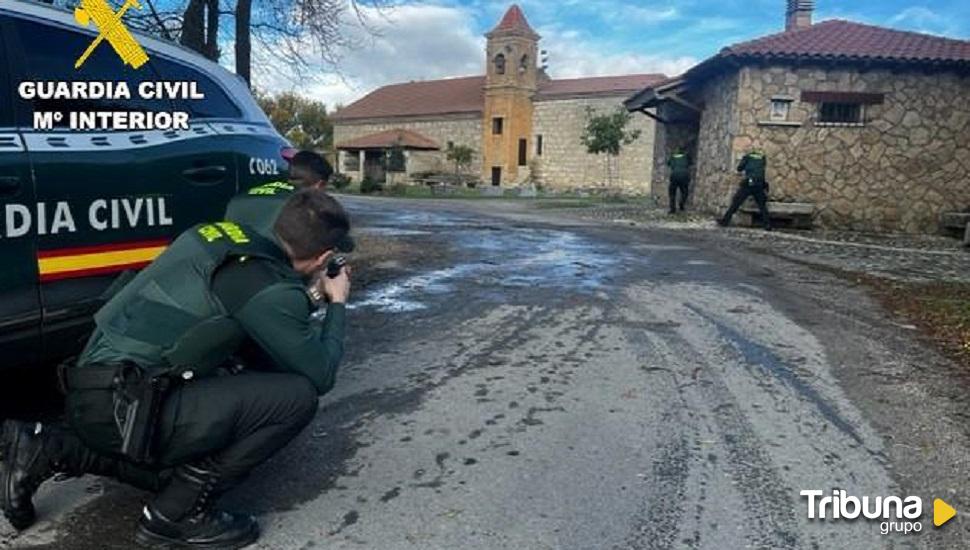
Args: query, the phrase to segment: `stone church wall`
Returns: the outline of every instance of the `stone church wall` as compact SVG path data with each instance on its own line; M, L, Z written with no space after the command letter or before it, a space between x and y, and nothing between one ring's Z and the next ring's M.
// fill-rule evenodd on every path
M534 133L529 155L540 183L550 189L566 189L580 187L606 187L606 155L589 155L580 140L586 125L588 106L598 113L607 113L621 107L625 96L539 100L534 103ZM633 113L628 129L640 129L641 135L635 142L623 148L614 176L614 187L625 192L646 194L650 192L651 173L653 168L653 144L655 133L653 120L643 114ZM536 156L535 142L538 135L543 135L542 156Z

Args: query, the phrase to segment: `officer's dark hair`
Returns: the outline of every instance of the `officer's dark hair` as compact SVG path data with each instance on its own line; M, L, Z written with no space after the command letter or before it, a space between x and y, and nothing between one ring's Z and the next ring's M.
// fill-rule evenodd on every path
M295 259L302 260L311 259L334 247L349 233L350 227L349 217L338 201L324 191L316 189L302 189L292 195L283 206L274 225L274 231Z
M327 182L333 173L333 169L329 162L320 155L312 151L306 150L301 150L294 155L289 163L291 167L298 167L308 171L315 175L318 179Z

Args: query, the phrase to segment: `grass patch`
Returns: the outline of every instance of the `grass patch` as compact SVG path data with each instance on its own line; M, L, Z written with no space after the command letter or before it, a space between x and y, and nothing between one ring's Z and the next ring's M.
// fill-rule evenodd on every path
M970 284L950 282L916 283L904 283L871 278L867 282L874 288L884 304L896 314L906 319L939 345L943 351L965 366L970 367Z
M541 200L536 203L536 208L543 209L553 209L576 208L586 208L595 206L596 203L586 200L573 200L569 201L565 200Z

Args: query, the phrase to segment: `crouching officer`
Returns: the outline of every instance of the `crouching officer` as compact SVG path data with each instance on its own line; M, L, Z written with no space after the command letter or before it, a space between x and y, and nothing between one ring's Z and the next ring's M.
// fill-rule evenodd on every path
M678 148L676 152L672 155L667 164L670 169L670 175L668 191L669 195L669 214L675 214L677 205L677 193L680 192L679 209L683 213L686 204L689 187L690 176L689 173L690 159L686 153L682 148Z
M258 539L258 526L251 516L214 511L213 501L294 438L311 421L317 409L317 397L331 390L343 352L344 304L351 289L347 267L333 277L323 276L307 291L304 282L318 273L334 253L335 244L349 232L349 219L338 202L320 190L303 190L289 197L274 225L275 240L267 239L245 226L230 222L197 225L183 233L148 267L141 272L95 315L96 328L75 366L64 369L67 416L73 435L18 423L2 477L4 514L20 529L29 526L35 518L31 498L38 485L56 471L114 475L123 481L148 480L142 487L159 489L140 516L135 542L153 548L240 548ZM256 343L266 362L229 376L220 368L246 338ZM309 294L330 301L322 323L310 318L316 307ZM170 472L165 480L158 472Z
M722 226L729 225L733 216L749 196L753 197L759 209L765 230L771 230L769 213L767 207L767 198L768 184L765 177L766 169L766 156L759 150L752 150L742 158L737 168L737 172L744 174L740 187L735 193L728 209L718 223Z

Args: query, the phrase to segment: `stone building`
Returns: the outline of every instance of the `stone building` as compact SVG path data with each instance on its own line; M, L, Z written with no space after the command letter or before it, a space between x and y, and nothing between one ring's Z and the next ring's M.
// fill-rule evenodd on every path
M766 152L772 201L815 203L818 224L827 227L877 231L936 232L942 211L970 209L970 42L838 20L812 24L812 0L788 0L786 31L728 47L677 77L649 86L626 101L628 110L643 112L659 121L655 141L654 188L658 194L666 188L668 172L664 161L676 147L686 147L694 159L691 199L695 208L722 212L739 181L734 169L740 157L753 147Z
M471 167L466 170L487 184L507 186L531 182L554 188L594 187L607 183L607 157L588 154L581 141L589 110L601 114L622 108L622 101L638 90L664 79L664 75L647 74L551 80L539 65L539 35L532 29L518 6L511 6L496 27L486 34L486 75L395 84L381 87L334 114L334 140L338 154L337 170L357 181L367 177L384 182L390 172L402 172L409 179L426 172L453 172L454 166L446 160L446 150L453 145L469 146L475 153ZM635 116L628 128L641 130L639 139L625 148L612 167L610 179L618 191L649 193L653 164L653 120Z

